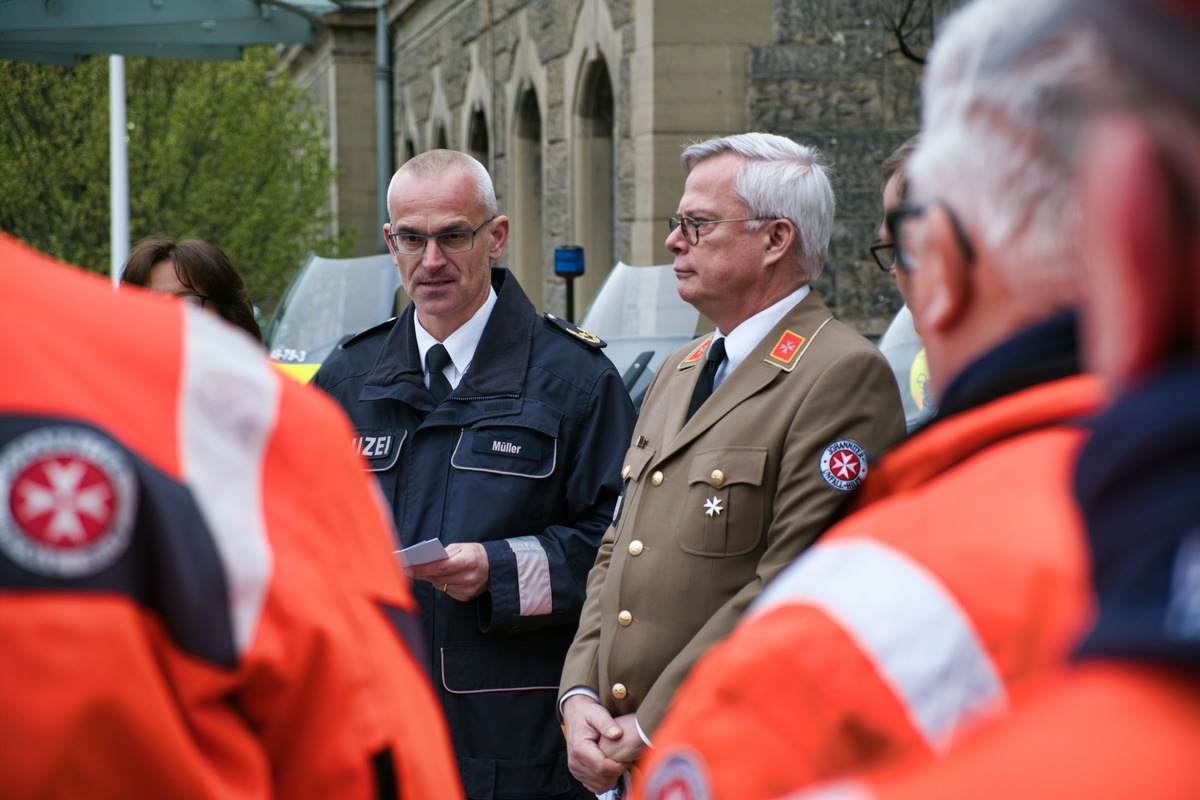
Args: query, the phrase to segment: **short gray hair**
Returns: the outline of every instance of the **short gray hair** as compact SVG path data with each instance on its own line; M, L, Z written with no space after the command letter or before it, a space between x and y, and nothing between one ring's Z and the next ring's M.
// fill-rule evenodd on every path
M828 250L835 210L835 199L830 180L831 170L818 149L799 144L785 137L767 133L755 132L711 139L685 146L680 159L688 175L700 162L731 152L744 160L735 180L734 191L746 207L748 217L787 218L796 227L798 242L797 265L802 280L807 283L820 275Z
M389 216L390 212L390 200L396 180L403 174L410 174L420 177L439 177L453 171L462 171L472 176L477 188L477 199L485 214L493 217L499 214L499 210L493 182L485 166L469 154L459 151L444 149L435 149L420 153L407 161L399 168L393 177L388 190Z
M1018 54L1022 42L1029 40L1031 29L1046 24L1046 0L989 0L970 4L950 18L932 48L923 85L923 122L920 146L910 160L908 169L915 195L943 200L953 208L994 260L1013 294L1057 307L1072 305L1079 296L1081 219L1074 193L1075 158L1080 132L1055 111L1078 94L1113 78L1097 38L1080 29L1042 38L1039 46Z

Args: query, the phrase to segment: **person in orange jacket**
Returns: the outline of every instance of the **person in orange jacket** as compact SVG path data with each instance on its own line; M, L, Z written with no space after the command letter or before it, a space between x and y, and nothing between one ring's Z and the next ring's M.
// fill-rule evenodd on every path
M941 753L978 718L1007 708L1014 690L1057 665L1088 624L1093 607L1086 542L1071 491L1071 470L1086 434L1080 422L1095 411L1103 396L1096 378L1079 374L1074 307L1081 291L1078 221L1070 202L1072 165L1028 100L1079 66L1074 52L1047 52L1017 81L985 70L997 41L982 31L1031 3L984 4L950 21L940 33L926 73L924 125L918 147L907 163L911 199L887 215L890 240L897 244L898 267L911 276L910 308L925 345L939 410L933 419L877 461L842 519L772 582L731 635L695 666L657 730L635 796L660 800L673 797L770 798L839 774L921 754Z
M1136 660L1106 659L1084 661L1073 668L1036 682L1016 703L1013 712L996 723L970 733L945 758L899 764L865 778L835 780L787 796L785 800L1061 800L1072 797L1093 800L1193 800L1200 796L1200 773L1195 752L1200 738L1200 682L1193 674Z
M428 679L412 653L414 601L391 555L392 534L382 499L345 445L350 427L331 400L276 373L253 342L215 317L179 302L137 290L115 293L107 281L60 264L0 233L0 560L0 796L7 798L450 798L462 796L446 729Z
M1028 27L1007 29L1011 52L993 68L1017 72L1035 52L1070 46L1092 48L1094 77L1086 92L1072 92L1069 106L1045 110L1059 124L1064 144L1083 152L1078 195L1091 276L1084 299L1084 340L1087 360L1112 386L1115 402L1097 421L1076 469L1075 484L1093 553L1099 610L1096 622L1069 665L1021 697L1011 714L973 733L942 760L894 767L872 777L817 787L796 796L808 800L971 800L1087 798L1091 800L1192 800L1200 796L1200 493L1200 184L1200 1L1194 0L1055 0L1028 20Z

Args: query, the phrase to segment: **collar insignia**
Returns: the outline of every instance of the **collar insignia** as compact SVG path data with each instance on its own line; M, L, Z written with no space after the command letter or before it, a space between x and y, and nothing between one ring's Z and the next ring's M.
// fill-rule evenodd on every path
M683 368L700 360L704 357L714 337L711 335L702 342L680 363L679 368Z
M790 365L801 351L801 347L805 341L804 337L790 330L785 330L768 357L778 361L785 365Z

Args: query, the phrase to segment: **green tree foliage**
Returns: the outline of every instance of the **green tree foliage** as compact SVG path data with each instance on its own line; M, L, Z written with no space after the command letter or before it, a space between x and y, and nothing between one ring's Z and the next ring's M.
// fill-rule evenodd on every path
M127 58L126 73L131 240L154 234L207 240L223 249L242 273L252 300L269 313L310 250L332 258L347 255L354 232L343 228L337 236L326 204L335 174L321 132L319 113L287 77L273 75L274 57L270 48L251 48L236 62ZM0 117L0 228L63 260L103 274L110 270L108 58L86 58L74 68L0 61L0 92L6 112Z

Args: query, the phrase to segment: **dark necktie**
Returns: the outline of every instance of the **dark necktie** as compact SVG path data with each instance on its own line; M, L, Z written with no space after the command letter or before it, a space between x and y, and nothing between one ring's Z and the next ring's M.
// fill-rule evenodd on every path
M427 351L425 362L427 372L429 376L429 389L436 403L440 404L450 393L452 388L443 370L451 363L451 359L444 345L438 342Z
M720 364L725 358L725 340L724 337L714 340L707 350L706 361L701 375L695 387L691 401L685 421L690 419L708 397L712 394L714 381Z

